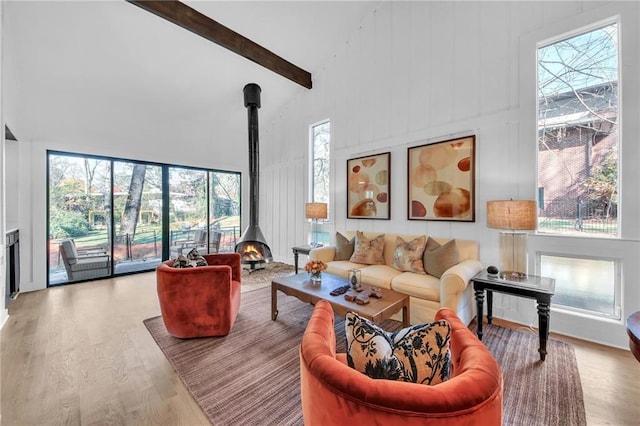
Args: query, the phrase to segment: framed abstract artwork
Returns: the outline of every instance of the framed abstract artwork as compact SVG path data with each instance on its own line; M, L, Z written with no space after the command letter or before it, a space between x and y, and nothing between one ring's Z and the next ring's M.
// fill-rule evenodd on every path
M408 148L408 220L430 220L475 222L475 135L471 135L454 139L412 147Z
M347 218L384 219L390 219L390 152L347 160Z

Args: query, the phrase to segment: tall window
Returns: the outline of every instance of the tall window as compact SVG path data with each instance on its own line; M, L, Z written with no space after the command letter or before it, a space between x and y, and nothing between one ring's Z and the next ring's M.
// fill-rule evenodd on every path
M538 102L538 165L539 231L553 233L610 236L618 236L618 173L619 145L618 121L619 115L618 98L618 25L615 23L547 43L538 48L537 56L538 76L537 84Z
M329 203L330 164L330 121L325 121L311 127L311 177L310 202L316 202Z
M619 237L618 202L619 120L618 89L619 60L618 49L618 23L611 23L540 44L537 50L538 136L538 231L547 233L593 237ZM541 274L556 278L556 293L553 300L554 307L602 317L619 318L621 278L619 260L602 257L592 257L547 253L539 257Z

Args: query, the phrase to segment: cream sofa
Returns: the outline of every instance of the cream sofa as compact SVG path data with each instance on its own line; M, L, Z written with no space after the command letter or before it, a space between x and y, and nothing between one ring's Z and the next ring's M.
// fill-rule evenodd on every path
M411 323L415 324L433 321L436 313L440 307L447 307L455 311L465 324L469 324L475 315L470 280L483 268L479 260L478 245L476 241L456 239L460 262L446 270L440 278L431 275L400 271L392 267L397 235L408 241L421 236L385 233L383 253L385 265L366 265L345 261L335 261L336 246L330 245L312 249L309 254L310 260L322 260L328 264L326 272L347 277L349 269L360 269L362 281L366 284L387 288L410 296ZM448 242L449 238L432 238L442 245ZM382 233L365 233L366 238L374 238ZM345 236L350 239L354 236L356 232L346 232Z

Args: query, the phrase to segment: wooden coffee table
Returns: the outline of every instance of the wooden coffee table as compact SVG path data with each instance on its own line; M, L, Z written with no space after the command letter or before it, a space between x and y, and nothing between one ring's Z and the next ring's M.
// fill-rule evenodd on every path
M343 317L350 311L356 312L361 316L377 323L389 318L402 309L403 313L403 327L408 327L410 323L410 315L409 296L385 288L380 289L383 298L377 299L370 296L368 304L362 305L348 301L344 298L344 294L333 296L329 293L336 288L347 284L347 278L327 273L322 273L322 281L319 285L311 283L309 276L304 273L282 277L278 277L272 280L271 290L272 320L276 320L278 315L277 302L277 294L278 290L289 296L293 296L304 302L314 304L320 300L326 300L332 305L334 312ZM365 291L371 289L369 285L363 284Z

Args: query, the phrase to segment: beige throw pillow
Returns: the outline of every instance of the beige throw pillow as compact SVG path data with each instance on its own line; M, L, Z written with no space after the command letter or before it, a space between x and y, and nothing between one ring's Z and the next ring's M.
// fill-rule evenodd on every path
M355 244L354 252L350 259L351 262L373 265L374 264L384 264L383 250L384 248L384 233L372 239L368 239L361 231L356 231Z
M401 271L425 274L423 263L423 256L425 248L426 238L424 235L407 242L399 236L397 235L392 267Z
M455 239L451 240L443 245L441 245L429 236L423 258L424 268L427 274L440 278L445 271L459 262L459 255Z
M355 236L349 241L345 236L338 232L336 232L336 248L335 261L342 261L349 260L353 254L355 245Z

